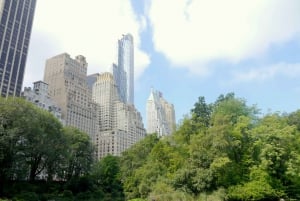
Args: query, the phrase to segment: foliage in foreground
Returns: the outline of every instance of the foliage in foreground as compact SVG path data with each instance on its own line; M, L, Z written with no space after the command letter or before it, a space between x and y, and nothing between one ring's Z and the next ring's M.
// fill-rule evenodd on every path
M272 113L262 116L254 106L247 106L246 101L231 94L221 95L214 103L206 104L204 97L200 97L192 110L190 115L184 118L173 135L159 139L155 134L150 135L124 152L122 157L108 156L100 161L92 161L93 148L87 135L74 128L64 127L50 114L21 99L0 99L0 197L17 201L26 200L54 200L58 201L77 200L95 200L170 201L174 200L191 201L221 201L256 200L261 201L285 199L300 200L300 110L289 114ZM40 180L41 173L46 173L47 177Z
M75 128L69 127L63 127L59 121L51 114L20 98L0 98L0 197L10 199L17 201L46 200L124 200L123 191L119 178L119 158L110 156L99 162L93 161L93 145L88 135Z
M183 119L176 132L171 136L159 139L151 135L125 152L121 158L122 179L124 184L124 191L127 199L140 198L154 200L277 200L281 198L300 199L300 177L300 110L290 114L273 113L260 117L257 108L253 106L247 106L245 100L236 98L233 92L226 95L221 95L214 103L206 104L204 97L200 97L195 106L191 111L191 115Z

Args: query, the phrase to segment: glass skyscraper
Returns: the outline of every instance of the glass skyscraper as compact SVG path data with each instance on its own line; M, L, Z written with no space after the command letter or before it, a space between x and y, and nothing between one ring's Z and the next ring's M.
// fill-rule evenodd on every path
M126 103L127 101L127 89L126 72L125 73L124 69L113 63L112 67L112 71L116 86L117 86L117 90L119 98L123 103Z
M23 81L26 62L30 38L34 15L35 8L36 4L36 0L0 0L0 91L2 96L20 96L22 88Z
M126 103L128 103L134 105L134 51L133 36L130 34L125 34L118 42L118 58L119 78L118 78L120 83L117 83L118 90L126 90ZM126 77L126 84L124 87L124 74ZM122 98L122 92L121 95L121 100ZM115 72L114 75L115 77Z

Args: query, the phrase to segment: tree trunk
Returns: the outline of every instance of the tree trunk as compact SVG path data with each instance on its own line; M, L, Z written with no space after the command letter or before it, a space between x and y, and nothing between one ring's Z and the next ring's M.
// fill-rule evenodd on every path
M35 179L36 173L37 175L37 170L41 160L41 157L39 156L35 158L34 158L31 164L29 179L30 181L34 181Z

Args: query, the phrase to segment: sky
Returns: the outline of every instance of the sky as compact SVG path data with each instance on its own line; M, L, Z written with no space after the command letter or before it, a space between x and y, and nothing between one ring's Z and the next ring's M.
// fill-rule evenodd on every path
M73 58L78 55L84 55L89 63L88 74L108 72L112 63L117 63L117 42L123 34L130 33L134 36L135 66L135 106L142 115L144 123L146 123L146 104L151 88L162 92L164 99L173 104L175 109L177 123L188 115L200 96L204 96L207 103L213 103L219 95L234 92L236 97L244 99L249 106L255 105L263 114L271 112L289 113L300 109L300 0L229 0L225 1L219 0L111 0L41 0L37 2L23 86L24 87L32 86L34 81L43 80L45 60L54 56L66 52Z

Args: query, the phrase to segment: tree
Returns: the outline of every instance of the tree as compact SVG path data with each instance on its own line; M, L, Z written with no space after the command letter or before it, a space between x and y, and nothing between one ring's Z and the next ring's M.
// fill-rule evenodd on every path
M1 127L1 136L0 138L1 148L6 148L0 150L3 161L6 161L6 165L10 168L10 173L5 175L9 177L13 175L13 179L24 179L28 178L33 181L40 172L46 173L46 167L55 162L63 150L58 148L64 143L60 141L62 138L61 131L62 125L53 115L20 98L0 99ZM5 170L5 164L1 164L3 170ZM50 170L47 174L51 175Z
M62 136L61 132L62 126L60 122L52 114L47 111L37 108L32 112L35 112L29 120L28 124L24 130L24 138L21 143L21 151L24 155L25 160L29 166L30 171L29 178L31 181L35 180L36 176L42 173L48 173L49 179L55 173L51 170L55 167L52 167L62 154Z
M151 134L149 135L148 135L142 140L138 142L130 148L122 153L122 155L120 159L121 171L121 179L123 184L124 192L126 196L127 199L131 199L139 197L140 195L138 187L140 183L141 178L137 175L140 168L145 165L148 157L152 150L154 146L158 143L159 139L156 134Z
M0 132L0 173L1 181L16 179L25 179L34 180L36 176L45 170L47 161L52 157L52 163L58 155L57 148L58 142L61 137L61 131L62 126L58 120L51 114L20 98L7 98L9 99L0 98L0 117L1 121Z
M234 97L234 94L229 94L218 99L215 104L211 105L211 112L208 125L205 130L201 129L195 134L191 136L188 148L189 155L183 168L179 169L174 180L174 187L177 189L181 189L186 192L190 192L196 196L203 192L208 192L216 190L220 187L226 187L240 182L248 173L246 162L249 156L248 157L250 143L249 136L249 132L253 125L256 109L246 105L245 101ZM203 105L203 98L198 101L201 102L197 105ZM192 128L192 126L187 127L186 123L184 128ZM181 127L177 130L180 131ZM190 129L184 129L187 131Z
M195 123L196 122L200 123L202 129L206 129L209 127L212 110L212 106L207 104L206 105L205 98L202 96L201 95L198 99L198 103L197 101L194 105L194 107L191 111L192 115L192 119Z
M73 178L73 177L77 178L80 176L87 174L90 170L91 165L93 161L93 151L94 149L91 141L88 135L78 129L71 127L64 127L63 131L64 137L66 141L65 158L64 157L65 164L63 165L61 175L62 175L64 179L69 180Z
M253 148L255 154L253 156L257 163L271 178L269 182L273 189L277 191L285 191L288 187L295 188L294 184L295 185L299 185L294 179L298 177L291 176L290 173L297 171L292 164L297 164L297 159L300 153L299 150L299 132L297 132L297 127L293 125L289 125L287 119L283 117L278 114L269 114L263 118L257 127L252 130L252 136L255 140Z
M120 164L119 157L110 155L108 155L99 161L93 166L91 174L98 188L101 188L106 195L106 197L110 197L112 201L113 200L123 200L124 198L123 190L121 182L120 168Z
M276 200L282 196L282 192L276 190L271 187L269 180L271 179L269 175L263 170L255 166L251 168L250 176L249 180L251 181L241 184L234 186L229 187L228 197L233 200Z
M293 112L288 115L287 116L287 120L289 124L290 125L294 125L296 126L298 131L300 131L300 110L296 110L298 111Z
M0 120L1 124L0 131L0 195L1 195L5 181L9 179L14 175L13 166L16 161L17 156L17 152L16 148L17 142L21 139L20 129L14 125L16 121L14 120L24 119L23 115L27 114L23 112L28 108L32 106L23 101L19 99L14 99L10 98L6 99L1 97L0 100Z

